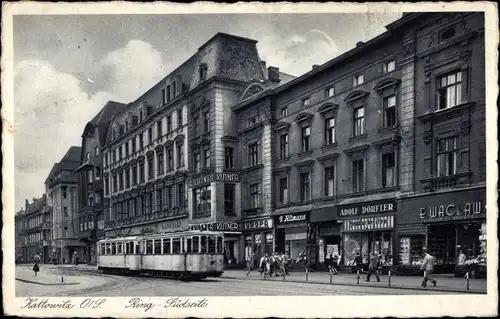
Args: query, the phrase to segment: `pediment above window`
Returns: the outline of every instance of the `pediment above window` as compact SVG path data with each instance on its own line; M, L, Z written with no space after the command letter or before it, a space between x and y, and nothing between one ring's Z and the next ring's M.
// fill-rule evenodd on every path
M174 141L170 139L168 140L164 143L165 148L167 148L173 145L174 143Z
M295 163L294 166L299 167L312 167L315 161L316 160L310 159L306 160L305 160Z
M332 161L336 160L339 156L341 154L337 153L331 153L333 154L329 154L322 156L321 156L316 159L321 162Z
M149 150L146 154L147 157L152 156L154 155L154 151L153 150Z
M275 131L278 131L285 130L289 129L290 125L291 124L283 121L281 121L279 122L275 125Z
M338 107L338 105L333 103L326 103L322 105L321 105L317 112L321 114L327 113L327 112L331 111L335 111Z
M162 152L164 147L164 146L160 144L156 146L155 149L156 152Z
M249 85L248 85L246 89L244 90L242 95L241 98L242 101L247 99L265 90L265 87L260 83L253 83Z
M359 146L353 147L349 149L345 149L344 152L345 153L349 156L355 155L358 154L364 154L369 149L370 145L369 144L365 144Z
M395 147L394 143L394 139L391 137L385 139L373 142L372 145L378 149L393 147Z
M176 136L174 140L177 144L178 143L184 140L185 136L183 134L179 134L181 135Z
M352 92L343 100L347 103L351 103L352 102L366 97L369 93L365 91L360 90L356 90Z
M386 78L382 80L375 85L374 90L375 90L380 93L386 89L399 85L400 81L401 80L397 79L390 77L391 78Z
M203 136L200 141L199 144L200 146L205 144L209 144L210 142L210 140L205 136Z
M313 116L313 114L305 112L302 113L301 113L295 118L295 122L298 123L306 121L311 120Z

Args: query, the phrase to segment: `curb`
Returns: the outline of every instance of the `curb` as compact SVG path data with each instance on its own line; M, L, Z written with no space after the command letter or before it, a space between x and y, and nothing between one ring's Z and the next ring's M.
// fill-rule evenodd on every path
M15 279L19 281L28 283L41 285L50 286L56 286L71 285L75 285L79 284L78 282L66 283L42 283L19 278L16 277Z
M487 292L480 290L470 290L448 289L432 287L431 289L427 288L417 287L391 286L385 286L373 285L361 284L339 283L334 283L332 284L324 282L320 282L299 280L270 280L268 281L277 282L305 283L322 285L341 286L357 287L380 288L390 289L411 290L428 291L447 292L457 293L472 294L487 294ZM252 280L258 280L256 279L241 277L221 276L221 278L229 279Z

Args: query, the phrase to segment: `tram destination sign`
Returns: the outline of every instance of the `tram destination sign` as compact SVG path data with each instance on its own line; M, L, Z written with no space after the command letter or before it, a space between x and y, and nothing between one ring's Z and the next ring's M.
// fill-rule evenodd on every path
M213 182L222 182L235 183L239 183L240 177L238 173L211 173L205 174L195 176L190 180L188 182L188 188L192 188L196 187Z

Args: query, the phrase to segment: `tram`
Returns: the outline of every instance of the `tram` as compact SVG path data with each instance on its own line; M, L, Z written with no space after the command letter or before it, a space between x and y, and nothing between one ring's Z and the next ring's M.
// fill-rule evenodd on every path
M223 272L224 260L223 249L224 235L220 232L198 231L185 231L176 233L112 238L100 240L97 244L98 254L97 262L99 270L105 273L133 275L150 275L175 279L190 280L203 279L209 277L220 277Z

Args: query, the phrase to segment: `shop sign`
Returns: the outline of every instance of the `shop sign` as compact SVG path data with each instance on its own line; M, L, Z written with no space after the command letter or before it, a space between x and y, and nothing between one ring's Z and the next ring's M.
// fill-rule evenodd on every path
M201 231L222 231L220 232L227 231L239 231L239 227L238 223L232 222L209 222L211 223L194 224L190 224L189 227L190 230Z
M168 230L176 228L180 228L182 226L182 222L179 220L175 221L162 223L160 228L163 230Z
M463 205L455 204L451 204L435 206L424 207L420 208L420 218L423 219L448 218L457 216L462 216L466 217L471 216L478 215L484 212L483 209L483 203L480 201L473 202L467 202Z
M339 206L339 216L342 217L357 216L370 214L393 213L397 211L397 205L395 201L391 199L392 200L387 200L368 203Z
M344 231L366 231L384 229L389 229L394 227L394 216L393 215L389 216L382 216L359 218L360 219L345 220L344 225Z
M273 227L272 219L270 218L268 219L264 219L249 221L245 221L240 223L240 229L243 231L255 230L264 229L269 229Z
M222 182L235 183L239 183L240 179L240 177L238 173L208 173L210 174L205 174L197 176L188 181L188 187L191 188L206 184L213 182Z
M286 224L293 223L304 222L309 220L309 212L304 212L302 213L286 214L279 216L277 220L279 224Z
M144 227L146 228L142 228L140 231L141 234L150 234L155 233L155 229L151 227Z

